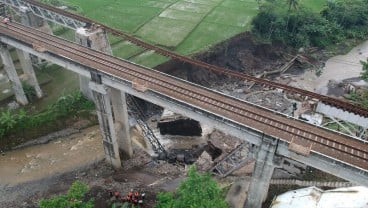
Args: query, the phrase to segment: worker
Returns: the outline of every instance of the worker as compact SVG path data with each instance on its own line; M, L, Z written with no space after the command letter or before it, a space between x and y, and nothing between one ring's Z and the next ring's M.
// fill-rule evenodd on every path
M129 202L129 197L127 196L122 196L121 198L122 202Z
M128 192L128 200L130 203L133 199L133 190L131 189L132 190Z
M5 17L2 22L6 24L8 24L10 21L11 20L7 17Z

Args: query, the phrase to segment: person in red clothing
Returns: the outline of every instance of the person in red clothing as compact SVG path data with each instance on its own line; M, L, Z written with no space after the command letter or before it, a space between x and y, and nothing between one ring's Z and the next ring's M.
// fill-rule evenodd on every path
M133 190L132 190L128 192L128 202L132 202L133 200Z
M8 24L10 21L11 20L7 17L5 17L2 22L6 24Z

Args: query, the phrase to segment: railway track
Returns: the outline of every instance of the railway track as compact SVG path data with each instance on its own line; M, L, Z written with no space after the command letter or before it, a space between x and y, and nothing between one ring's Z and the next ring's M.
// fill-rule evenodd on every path
M225 68L216 66L175 53L155 46L133 37L125 33L115 29L82 16L56 8L52 6L38 2L34 0L22 0L28 3L63 15L64 16L75 19L79 21L91 24L100 25L105 31L109 32L114 35L119 36L135 44L150 50L152 50L164 56L165 56L188 63L219 73L224 74L254 82L267 87L275 89L281 89L289 93L299 94L303 96L312 98L317 99L322 102L329 105L334 106L343 110L357 114L368 118L368 111L366 108L359 106L334 98L328 96L322 95L309 91L270 81L265 79L259 78L254 77L246 74L235 71L230 70Z
M68 58L98 71L103 74L107 74L114 77L132 82L144 83L148 89L200 108L205 109L215 114L246 126L249 126L266 134L285 141L289 143L293 143L310 148L310 150L348 163L366 170L368 170L368 143L362 140L352 139L341 134L317 127L285 116L234 98L218 93L159 72L154 71L84 47L21 25L17 23L11 23L8 25L0 24L0 34L19 40L38 48L42 48L42 51Z

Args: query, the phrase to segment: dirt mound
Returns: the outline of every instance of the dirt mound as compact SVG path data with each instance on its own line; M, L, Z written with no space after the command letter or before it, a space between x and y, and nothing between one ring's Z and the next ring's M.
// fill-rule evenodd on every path
M258 43L255 41L248 35L244 35L232 39L226 43L220 44L215 52L202 55L204 57L198 57L201 59L211 64L228 68L234 70L255 75L260 73L266 71L280 67L284 61L283 55L285 52L285 48L277 45L263 44Z

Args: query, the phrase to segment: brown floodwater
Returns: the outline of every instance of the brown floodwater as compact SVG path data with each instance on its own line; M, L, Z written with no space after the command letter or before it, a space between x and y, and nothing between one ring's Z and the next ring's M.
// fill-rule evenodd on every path
M12 185L28 181L36 180L57 174L64 173L89 164L97 162L103 159L104 155L101 136L100 135L98 125L84 130L80 133L71 135L67 137L54 140L46 144L37 145L7 152L4 156L0 156L0 184L7 184Z

